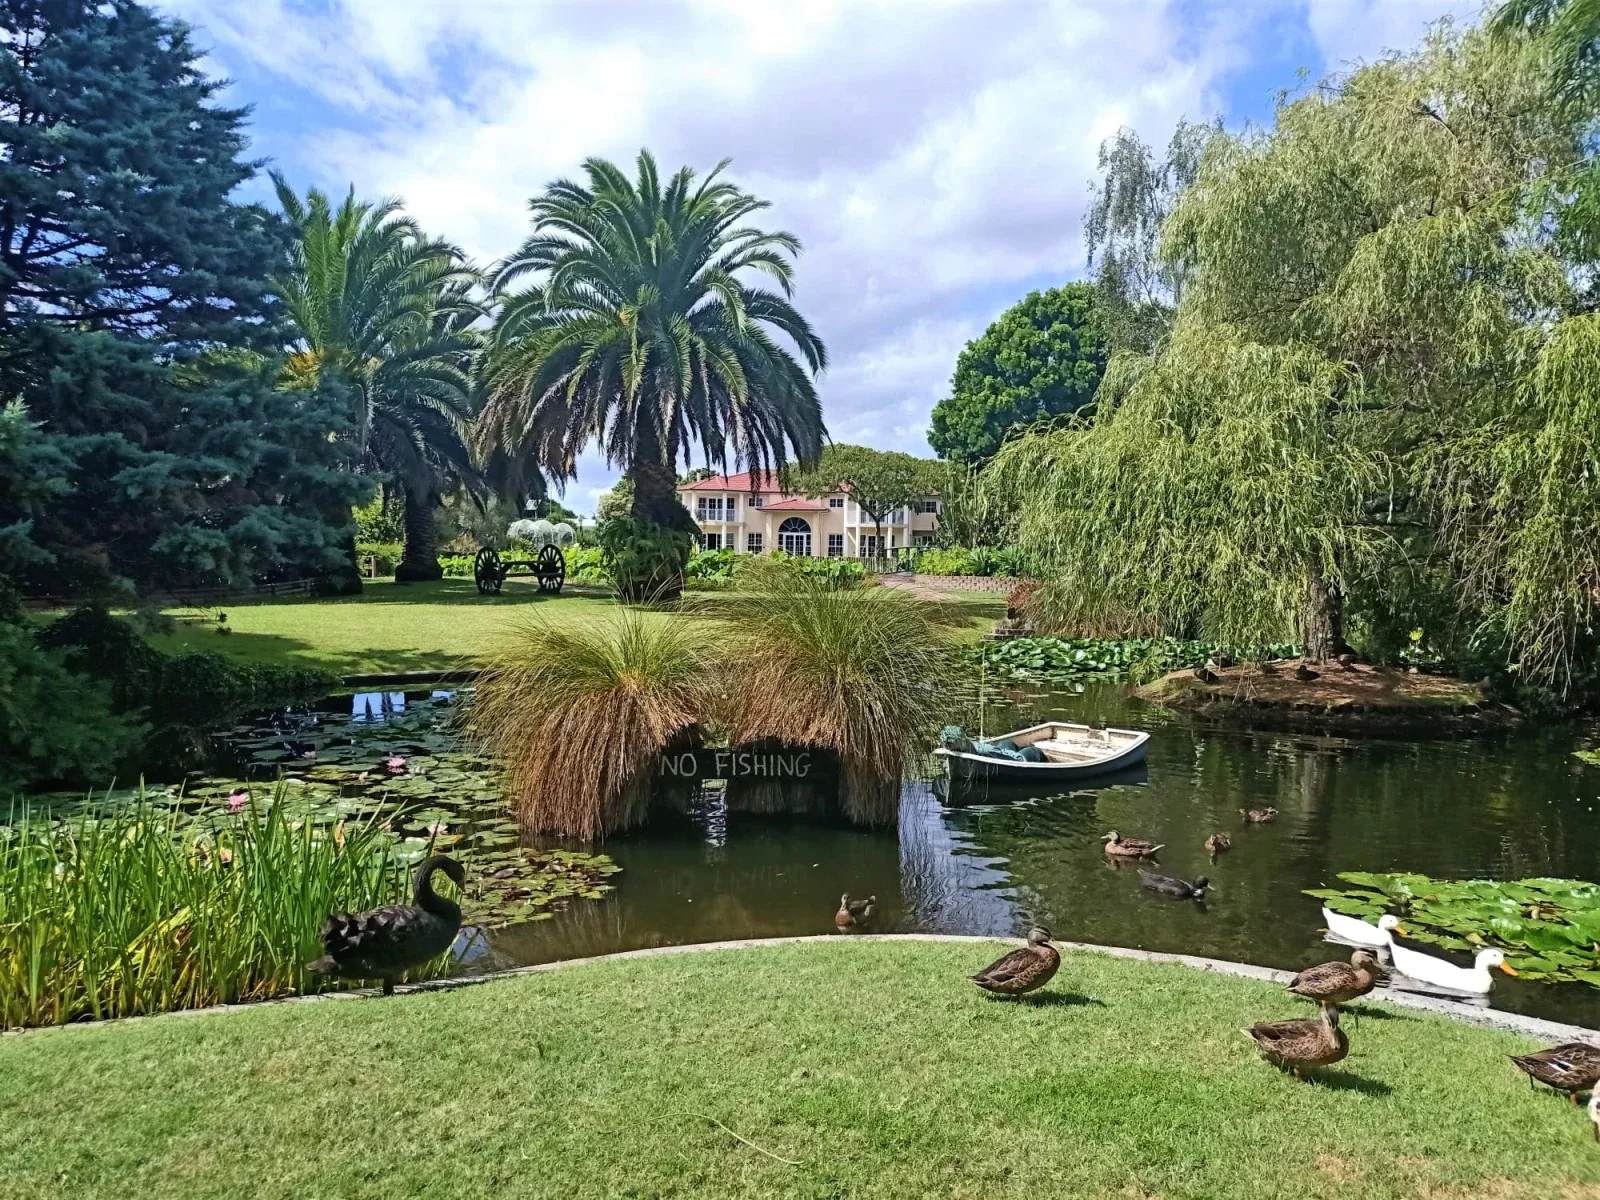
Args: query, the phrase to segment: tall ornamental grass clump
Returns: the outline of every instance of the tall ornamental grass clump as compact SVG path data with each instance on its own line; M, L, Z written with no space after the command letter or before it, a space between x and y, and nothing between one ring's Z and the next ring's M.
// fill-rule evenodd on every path
M941 688L952 679L953 659L929 608L898 588L842 589L817 581L796 579L771 592L735 594L720 606L731 621L724 668L729 685L723 698L724 717L733 746L769 742L831 751L839 757L839 805L845 817L860 824L890 824L897 818L900 782L907 766L933 742L941 711Z
M0 1027L38 1026L263 999L316 989L324 984L302 968L321 952L316 932L334 910L358 910L401 900L408 892L408 868L395 853L395 842L371 823L354 828L290 820L276 802L192 818L179 810L142 800L128 807L54 822L23 811L0 830Z
M507 792L524 828L566 836L592 838L639 823L646 816L660 751L698 726L712 707L711 646L701 623L624 610L614 620L570 628L539 617L516 629L481 680L467 718L467 733L505 762Z

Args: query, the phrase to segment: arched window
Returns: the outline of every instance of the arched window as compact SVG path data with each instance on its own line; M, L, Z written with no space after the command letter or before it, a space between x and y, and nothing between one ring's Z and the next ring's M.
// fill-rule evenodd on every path
M812 553L812 538L811 527L807 521L797 516L783 520L778 529L778 538L779 548L789 555L810 557Z

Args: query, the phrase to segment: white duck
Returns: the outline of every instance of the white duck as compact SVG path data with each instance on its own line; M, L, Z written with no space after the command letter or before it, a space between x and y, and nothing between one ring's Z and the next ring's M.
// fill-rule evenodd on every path
M1400 929L1399 919L1391 914L1384 914L1375 925L1358 918L1337 913L1324 906L1322 914L1329 933L1344 942L1363 947L1387 948L1390 944L1390 931Z
M1479 950L1471 968L1459 967L1445 960L1398 945L1390 933L1389 943L1393 964L1398 971L1412 980L1451 992L1485 996L1492 987L1491 967L1498 967L1507 974L1514 976L1518 973L1506 963L1502 950L1491 948Z

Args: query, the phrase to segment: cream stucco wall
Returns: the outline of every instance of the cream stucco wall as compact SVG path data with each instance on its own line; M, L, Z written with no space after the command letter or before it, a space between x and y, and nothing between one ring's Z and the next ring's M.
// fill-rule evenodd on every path
M715 535L720 545L744 552L789 548L799 553L805 537L784 547L780 525L789 520L803 521L810 532L809 554L814 557L830 556L861 557L879 532L871 516L863 511L847 493L815 499L783 498L769 493L758 498L745 491L708 489L703 486L694 490L680 489L678 495L705 535ZM881 552L930 541L938 523L937 513L900 511L883 520ZM759 536L759 545L751 543L751 534Z

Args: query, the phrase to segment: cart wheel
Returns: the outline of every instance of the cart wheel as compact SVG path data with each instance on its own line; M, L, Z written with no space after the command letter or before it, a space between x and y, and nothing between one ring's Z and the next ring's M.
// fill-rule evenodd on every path
M547 545L540 550L536 563L539 590L559 595L564 583L565 573L565 559L560 549L553 545Z
M498 552L494 548L486 546L478 550L474 563L474 578L480 594L499 594L505 575Z

